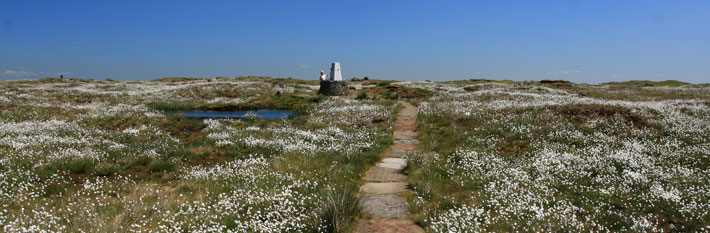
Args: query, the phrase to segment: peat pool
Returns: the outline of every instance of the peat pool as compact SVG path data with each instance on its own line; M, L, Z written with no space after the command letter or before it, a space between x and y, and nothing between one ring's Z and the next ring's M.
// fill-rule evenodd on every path
M298 115L289 111L279 110L263 109L258 110L238 111L211 111L197 110L175 111L167 111L164 113L171 114L181 114L185 117L191 118L208 119L240 119L246 117L257 117L267 119L277 119L289 117L294 117Z

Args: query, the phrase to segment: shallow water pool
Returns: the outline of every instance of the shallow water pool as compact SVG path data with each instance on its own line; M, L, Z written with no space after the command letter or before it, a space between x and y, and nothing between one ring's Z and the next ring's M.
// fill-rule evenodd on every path
M198 110L176 111L166 111L166 113L171 114L181 114L185 117L191 118L210 119L238 119L250 116L268 119L276 119L283 118L291 116L296 116L296 114L290 111L278 110L263 109L259 110L239 111L210 111Z

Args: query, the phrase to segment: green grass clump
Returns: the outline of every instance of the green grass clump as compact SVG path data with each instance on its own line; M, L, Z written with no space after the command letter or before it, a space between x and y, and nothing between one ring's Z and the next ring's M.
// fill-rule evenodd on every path
M50 167L51 170L60 171L67 171L74 174L86 174L92 171L96 163L96 162L91 159L81 158L69 158L71 159L66 159L53 163Z
M379 84L378 82L376 86L382 87L386 87L391 85L391 83L389 82L380 82Z
M153 160L152 158L145 156L138 156L140 157L135 157L129 160L129 161L124 168L126 169L130 169L135 167L138 166L146 166L152 162Z
M326 228L326 232L345 232L352 224L361 213L357 195L359 190L355 183L351 183L348 185L339 185L330 189L326 190L324 194L321 195L325 197L321 207L322 210L321 217L325 222Z
M43 196L47 197L52 196L56 196L64 194L67 190L71 189L73 185L70 183L50 183L49 185L45 186Z
M366 92L360 92L356 97L357 100L361 100L368 99L368 96Z
M98 167L94 173L94 175L99 176L111 176L118 173L120 171L120 167L118 165L111 163L103 163Z
M149 171L152 172L172 171L174 171L176 168L176 164L168 161L160 160L156 160L151 163L150 162Z

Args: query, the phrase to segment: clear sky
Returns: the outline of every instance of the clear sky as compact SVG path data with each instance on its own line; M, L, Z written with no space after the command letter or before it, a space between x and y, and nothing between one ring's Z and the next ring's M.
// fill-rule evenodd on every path
M344 77L364 77L398 80L450 80L475 78L524 80L561 79L589 83L623 80L678 80L696 83L710 83L710 1L569 1L421 1L415 0L289 1L70 1L0 0L0 79L21 79L58 76L99 79L136 80L166 77L204 77L252 75L317 79L320 70L327 70L333 61L341 62Z

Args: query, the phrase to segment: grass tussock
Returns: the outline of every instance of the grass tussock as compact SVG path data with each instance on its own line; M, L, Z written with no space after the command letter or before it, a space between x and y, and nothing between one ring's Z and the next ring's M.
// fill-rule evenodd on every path
M359 190L357 186L351 184L347 186L338 186L325 190L323 194L324 198L321 208L322 210L321 217L325 222L325 232L345 232L353 226L353 224L357 219L361 212L358 202L357 194Z

